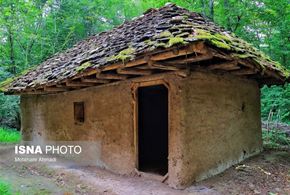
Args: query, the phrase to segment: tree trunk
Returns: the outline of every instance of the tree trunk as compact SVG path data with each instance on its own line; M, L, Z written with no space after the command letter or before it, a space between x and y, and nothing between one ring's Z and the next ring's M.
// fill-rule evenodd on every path
M226 28L231 31L232 31L231 26L231 22L229 12L230 12L229 1L230 0L224 0L224 9L226 20Z
M10 70L9 70L12 74L16 74L16 66L15 59L14 42L14 38L13 27L11 27L15 24L13 24L13 20L12 20L11 19L11 24L9 25L7 25L8 35L8 39L10 50L10 64L11 62L10 66ZM10 7L11 15L14 16L15 14L14 6L11 2ZM13 19L13 16L12 18Z
M8 36L9 43L10 49L10 60L11 66L10 71L12 74L16 74L16 66L15 62L14 47L14 38L13 33L10 27L9 26L8 33L9 33Z
M201 0L202 12L203 16L206 16L206 5L205 0Z
M210 12L209 16L213 21L214 19L214 0L209 0L209 6Z

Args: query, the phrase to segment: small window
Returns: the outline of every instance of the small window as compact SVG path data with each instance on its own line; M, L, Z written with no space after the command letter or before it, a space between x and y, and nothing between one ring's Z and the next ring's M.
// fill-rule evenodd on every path
M74 119L76 124L84 123L84 102L74 102Z

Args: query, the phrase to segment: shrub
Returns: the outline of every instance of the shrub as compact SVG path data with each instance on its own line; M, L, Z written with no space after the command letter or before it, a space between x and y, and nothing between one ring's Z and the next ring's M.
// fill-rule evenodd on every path
M19 97L15 96L6 96L1 93L0 94L0 126L4 126L6 127L19 129L20 127L20 122L19 101Z
M281 131L277 129L266 131L268 130L263 129L262 133L263 139L263 143L265 148L272 148L276 149L283 148L290 148L290 139L285 132Z
M261 109L262 119L265 120L269 120L269 113L272 113L273 115L270 120L276 121L276 120L290 124L290 84L286 84L283 86L274 86L270 87L264 86L261 91L262 91L261 102Z

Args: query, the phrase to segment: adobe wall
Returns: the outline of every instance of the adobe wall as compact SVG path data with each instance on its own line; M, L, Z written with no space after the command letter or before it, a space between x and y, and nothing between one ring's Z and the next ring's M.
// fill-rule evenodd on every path
M261 150L262 143L261 136L260 113L260 97L258 85L254 82L228 75L216 75L208 73L194 72L188 77L184 78L174 75L166 75L159 78L169 89L169 173L168 181L169 185L175 188L183 188L194 182L218 173L247 157ZM96 156L96 165L100 166L121 174L128 174L134 172L136 160L134 126L134 87L145 84L142 82L125 81L117 84L85 89L53 95L35 96L21 96L21 102L22 130L25 140L32 140L36 142L45 142L49 140L70 140L93 141L97 143L97 148L86 156ZM85 101L85 123L81 125L74 124L73 107L73 102Z
M174 167L177 174L170 178L170 183L173 187L180 188L187 186L193 182L201 180L221 172L232 165L248 157L261 151L262 145L260 115L260 91L256 82L243 79L229 75L218 76L218 75L195 72L189 77L183 80L179 83L182 106L180 126L181 126L180 137L182 144L180 151L179 166Z
M135 169L134 145L133 116L132 96L129 82L124 82L121 84L80 90L53 95L31 96L21 96L22 125L23 139L35 143L47 143L51 141L92 141L90 145L95 148L85 149L85 158L92 158L98 166L104 167L118 173L128 173ZM73 103L83 101L85 105L85 122L82 124L75 124L73 108Z
M136 145L134 131L134 105L136 105L134 95L134 91L138 86L148 83L141 81L127 81L116 84L90 88L51 95L26 95L21 97L21 106L22 132L24 141L31 141L35 144L50 144L54 141L92 141L93 147L86 153L85 158L91 157L96 166L104 167L117 173L124 174L129 174L135 171L137 154L135 152ZM160 79L158 76L157 80L169 87L169 158L169 178L174 177L179 174L177 167L181 167L180 149L182 144L180 136L180 132L182 128L180 124L182 114L180 90L178 83L183 79L174 75L163 75ZM80 125L75 124L73 113L73 102L78 102L83 100L85 104L85 120L84 124ZM156 83L156 78L151 79L146 79L146 81Z

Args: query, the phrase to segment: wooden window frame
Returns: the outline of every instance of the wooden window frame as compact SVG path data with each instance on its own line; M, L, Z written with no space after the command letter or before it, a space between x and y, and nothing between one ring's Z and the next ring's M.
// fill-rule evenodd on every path
M74 111L74 120L75 124L81 125L82 124L85 122L85 103L82 101L78 101L80 102L74 102L73 105L74 109L73 107Z

